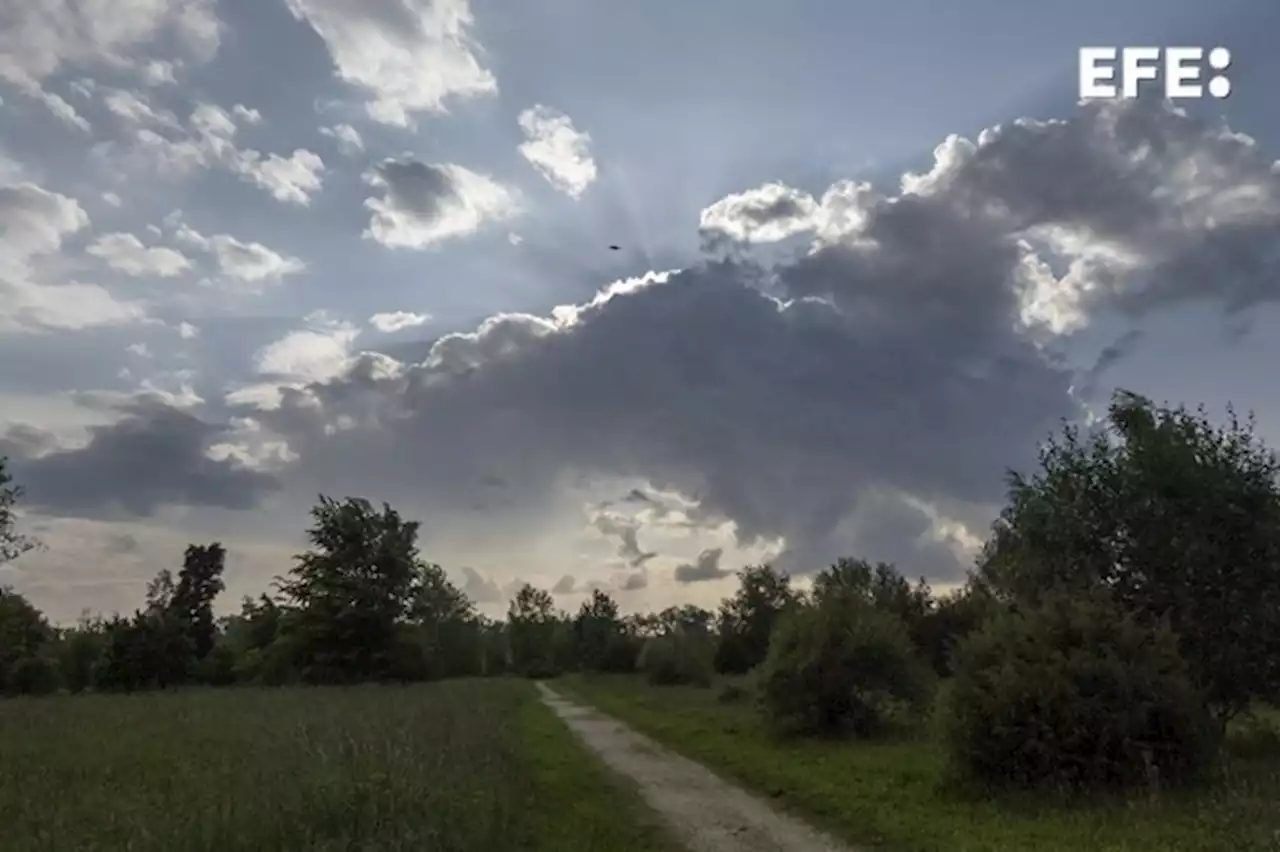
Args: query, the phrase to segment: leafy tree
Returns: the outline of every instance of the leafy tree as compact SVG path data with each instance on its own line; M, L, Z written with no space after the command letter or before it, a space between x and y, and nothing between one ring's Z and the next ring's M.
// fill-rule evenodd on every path
M86 613L82 615L76 626L61 631L57 641L58 665L64 686L72 693L77 693L90 689L94 684L106 647L104 624L100 618L93 617Z
M16 519L15 506L23 492L21 487L13 484L12 476L7 471L7 458L0 455L0 564L13 560L37 546L34 540L16 532Z
M289 577L278 582L281 593L296 608L295 639L304 678L314 682L349 682L389 676L393 649L398 639L397 627L409 613L414 601L419 570L416 538L419 524L403 520L387 503L379 512L366 500L352 497L340 502L322 495L312 511L313 524L307 533L313 549L297 556Z
M998 598L1018 607L1034 606L1049 589L1087 590L1100 587L1111 590L1120 608L1151 623L1167 619L1220 731L1255 699L1280 699L1280 493L1277 458L1254 435L1252 422L1241 422L1232 412L1226 427L1214 427L1202 412L1156 406L1140 396L1120 391L1112 402L1106 427L1088 436L1069 426L1041 452L1041 469L1034 476L1010 475L1009 503L996 525L979 570L979 581Z
M944 678L952 674L954 658L960 644L1000 610L999 604L979 586L969 583L960 589L937 598L916 624L909 627L918 651L936 673Z
M15 667L23 661L38 657L46 644L53 640L55 632L38 609L23 596L11 589L0 587L0 691L15 688L12 682Z
M962 645L943 716L952 771L962 781L984 787L1071 789L1123 788L1189 780L1204 770L1211 753L1210 721L1177 647L1177 638L1166 625L1153 626L1124 611L1105 588L1089 591L1057 590L1044 593L1035 607L997 615Z
M827 589L812 605L793 607L779 622L760 673L759 689L766 721L779 733L791 735L872 737L878 735L923 706L929 694L926 668L916 657L905 624L899 616L878 607L861 594Z
M646 675L649 682L655 685L678 685L709 686L712 680L714 651L708 632L693 627L677 626L665 635L646 637L636 662L636 668Z
M410 612L410 617L420 630L429 675L433 677L452 677L480 674L482 667L481 636L474 605L448 578L442 567L431 563L423 563L418 566L413 603Z
M615 647L623 629L617 602L602 590L595 589L588 600L583 602L572 624L577 656L583 668L589 671L607 671L611 651Z
M213 650L217 633L213 610L213 601L225 587L222 577L225 566L226 550L217 542L206 546L190 545L185 551L183 565L176 584L169 596L168 608L182 623L196 661L203 661Z
M531 677L551 676L557 673L554 664L554 639L557 623L554 601L549 592L524 583L510 603L508 611L508 639L511 662L516 671Z
M791 588L789 575L774 570L770 565L748 566L738 573L739 588L735 595L721 603L719 619L719 638L714 657L715 670L724 673L745 673L763 661L768 649L771 634L779 615L798 602L798 594Z

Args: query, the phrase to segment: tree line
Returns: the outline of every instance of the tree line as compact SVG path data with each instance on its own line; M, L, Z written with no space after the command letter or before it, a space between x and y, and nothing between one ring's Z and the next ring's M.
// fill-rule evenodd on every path
M188 546L177 574L161 570L133 615L86 618L72 628L53 628L21 594L0 592L0 688L7 693L149 690L188 685L403 682L470 676L552 677L563 672L639 672L656 684L710 685L717 673L728 676L722 699L754 698L765 722L781 736L881 736L937 713L957 779L986 786L1086 788L1182 783L1204 778L1221 755L1229 723L1280 696L1280 466L1246 419L1213 425L1202 410L1166 407L1122 390L1114 397L1106 420L1087 431L1067 425L1044 445L1036 472L1009 474L1007 502L963 587L939 596L922 580L911 584L894 565L847 557L817 574L808 590L768 564L740 570L737 589L713 611L690 605L624 616L612 596L598 589L574 612L559 611L550 592L526 584L513 596L504 619L485 618L439 566L422 558L417 545L418 524L363 499L321 497L311 514L308 548L268 594L244 600L236 616L214 618L227 552L218 544ZM21 494L0 468L0 557L15 558L31 545L14 530L12 507Z

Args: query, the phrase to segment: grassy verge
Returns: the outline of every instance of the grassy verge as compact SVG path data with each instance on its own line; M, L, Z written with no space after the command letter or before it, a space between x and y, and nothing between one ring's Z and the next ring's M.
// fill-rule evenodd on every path
M86 696L0 702L0 814L6 815L0 845L6 852L124 850L135 852L397 850L456 852L503 850L671 850L634 793L615 780L537 700L532 684L519 681L461 681L402 688L236 690L126 696Z
M1280 756L1234 759L1230 779L1209 790L1103 802L1068 807L1030 799L993 801L959 797L942 787L944 760L940 747L928 738L884 743L779 743L762 732L752 703L720 704L717 689L652 687L635 677L571 678L556 687L627 722L677 750L770 797L783 806L863 848L913 852L1203 852L1280 849Z

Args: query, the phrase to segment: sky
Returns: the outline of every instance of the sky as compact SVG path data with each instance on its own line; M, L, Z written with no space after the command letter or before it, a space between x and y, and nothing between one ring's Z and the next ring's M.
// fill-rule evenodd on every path
M1008 469L1030 470L1039 444L1063 422L1096 417L1118 386L1164 401L1255 412L1261 437L1280 447L1280 405L1271 364L1280 363L1280 211L1279 8L1266 0L1087 0L1073 4L922 0L649 0L539 0L0 0L0 451L24 489L22 527L44 546L0 568L0 578L63 623L85 610L131 612L157 570L178 567L186 544L220 541L229 549L224 606L266 590L302 547L317 495L387 501L421 525L421 549L492 615L523 581L553 590L565 609L603 587L628 611L719 600L743 565L769 560L802 578L844 554L887 560L943 589L962 580L1002 503ZM1227 100L1076 102L1077 50L1084 45L1227 46L1233 90Z

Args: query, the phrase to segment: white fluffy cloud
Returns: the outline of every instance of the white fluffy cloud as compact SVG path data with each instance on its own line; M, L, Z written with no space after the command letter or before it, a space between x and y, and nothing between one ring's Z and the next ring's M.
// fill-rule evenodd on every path
M366 182L383 193L379 196L365 200L365 207L372 212L365 236L389 247L424 248L443 241L472 234L485 225L511 219L520 212L520 201L515 192L489 177L454 164L428 164L413 160L385 160L366 175Z
M286 382L315 382L328 381L341 374L348 365L351 357L351 346L359 334L359 329L352 324L334 320L322 313L316 313L306 318L307 327L292 332L261 349L254 358L258 373Z
M0 327L7 331L29 331L45 329L73 329L127 323L141 319L145 314L140 306L117 300L105 289L95 284L82 282L60 273L59 255L65 239L89 226L89 216L75 199L50 191L30 182L0 184L0 232L5 236L0 242Z
M107 142L94 146L98 156L140 170L154 170L166 175L180 177L199 169L221 168L265 190L277 201L305 207L322 188L325 166L321 157L308 149L298 148L286 156L238 146L236 138L240 128L238 123L255 124L261 121L260 113L238 104L229 111L215 104L199 103L193 107L185 125L169 112L153 109L142 93L118 91L107 96L108 108L132 129L127 144Z
M379 331L386 333L392 333L424 325L432 319L431 314L425 314L399 311L394 312L380 313L372 315L369 319L369 324Z
M345 0L285 0L295 18L307 22L326 43L338 77L368 94L368 113L376 122L408 127L415 112L444 112L449 100L495 94L498 85L492 73L481 65L470 32L473 21L469 0L387 0L377 3L352 3Z
M60 118L87 131L89 125L64 98L47 90L46 81L69 69L101 67L137 71L145 80L172 76L173 69L185 61L206 62L217 53L223 28L216 15L216 0L114 0L110 2L70 2L66 0L23 0L0 4L0 79L42 102ZM145 47L164 41L181 54L168 61L142 59Z
M340 152L347 156L353 156L363 151L365 146L362 138L358 131L351 124L341 123L336 125L320 127L320 133L335 140Z
M525 138L519 149L522 156L557 189L575 199L579 198L597 176L597 168L591 154L591 136L575 128L569 116L546 106L537 105L519 113L518 122Z
M86 252L102 260L113 269L132 276L174 277L192 268L192 261L177 250L167 247L145 246L135 235L124 233L108 233L100 236L87 246Z
M207 253L214 259L220 280L234 286L251 289L259 289L265 285L277 283L285 277L302 272L306 268L304 262L298 258L281 254L260 243L243 241L226 234L204 235L186 224L179 224L173 237L184 244Z

